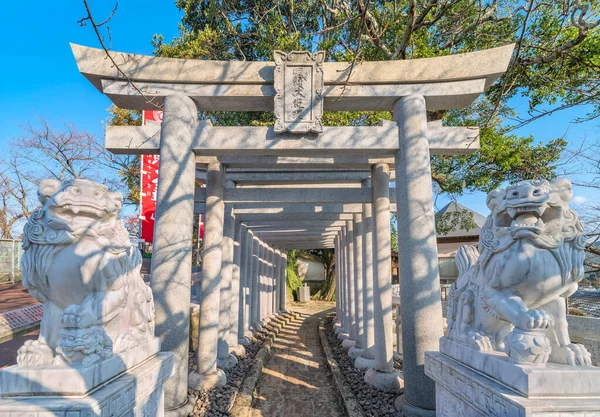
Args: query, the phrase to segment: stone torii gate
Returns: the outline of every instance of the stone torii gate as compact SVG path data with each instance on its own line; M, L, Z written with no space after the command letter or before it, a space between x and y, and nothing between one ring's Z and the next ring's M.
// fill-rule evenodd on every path
M424 373L424 351L436 350L443 332L431 179L430 154L467 154L479 149L478 129L447 127L427 119L427 111L467 107L507 69L513 45L473 53L406 61L365 62L357 65L323 62L323 53L276 53L276 62L231 62L171 59L111 52L112 57L136 88L115 68L102 50L71 45L81 74L119 107L142 110L162 106L165 112L162 126L107 127L106 147L114 153L161 154L158 187L151 285L155 295L157 332L164 349L175 354L175 374L165 386L165 409L169 415L187 415L188 347L193 212L206 213L198 366L194 384L219 384L223 378L216 361L227 357L218 353L219 320L229 315L218 308L224 295L219 286L232 275L247 283L248 265L255 283L279 284L279 296L272 297L270 311L254 311L271 301L262 293L250 291L252 314L232 306L232 310L245 317L234 334L249 331L249 320L260 321L285 307L283 248L335 247L341 267L335 269L338 288L337 319L349 337L370 339L375 347L373 380L384 378L389 367L391 351L386 341L391 339L391 298L389 262L389 208L398 211L399 255L405 395L397 402L406 415L426 415L435 409L434 383ZM198 111L275 111L276 127L219 127L198 119ZM320 121L321 111L393 111L394 120L375 127L322 127ZM372 312L384 325L375 327L375 335L367 332L372 317L360 317L360 296L373 297ZM194 183L197 167L206 171L206 190L195 189ZM309 101L298 103L293 91L305 87ZM373 260L372 274L365 272L365 256ZM371 274L373 295L359 285L368 281ZM358 187L331 188L331 184L359 183ZM390 170L395 176L395 189L389 190ZM283 215L305 213L291 220ZM244 181L260 189L242 186ZM226 259L234 268L224 268ZM365 232L373 234L373 239L365 238Z

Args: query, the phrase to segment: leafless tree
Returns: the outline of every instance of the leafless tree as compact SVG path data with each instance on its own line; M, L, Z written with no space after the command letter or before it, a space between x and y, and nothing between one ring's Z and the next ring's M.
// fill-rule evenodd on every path
M118 5L117 1L109 16L101 22L96 21L93 15L87 0L82 1L86 11L86 16L80 19L78 22L80 26L86 26L89 22L103 50L113 66L124 80L139 94L144 98L144 100L156 109L162 109L162 106L158 105L153 99L147 97L143 88L139 88L129 76L118 64L115 60L114 54L109 53L112 47L112 37L109 24L117 11ZM102 27L105 27L107 40L105 38L101 33Z
M93 135L85 131L80 131L71 125L66 125L60 130L53 129L46 120L40 119L36 122L23 125L23 135L11 141L7 155L0 158L0 238L17 238L23 224L35 210L39 208L39 202L36 195L39 182L46 178L54 178L62 181L75 178L88 179L104 183L114 190L126 191L126 187L121 180L121 173L130 166L129 156L112 155Z

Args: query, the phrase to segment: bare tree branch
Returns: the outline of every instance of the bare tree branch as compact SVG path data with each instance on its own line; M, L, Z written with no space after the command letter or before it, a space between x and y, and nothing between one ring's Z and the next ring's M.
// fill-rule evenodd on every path
M110 47L107 47L101 34L99 28L110 21L116 12L118 6L117 2L108 19L99 24L95 22L88 4L87 0L83 0L84 5L87 13L87 16L79 20L78 22L81 26L85 26L88 21L90 22L104 52L113 65L129 85L148 103L157 109L162 109L162 107L157 104L151 99L147 97L144 93L134 82L121 68L110 53ZM110 38L110 30L107 25L108 34ZM112 38L110 42L112 44Z

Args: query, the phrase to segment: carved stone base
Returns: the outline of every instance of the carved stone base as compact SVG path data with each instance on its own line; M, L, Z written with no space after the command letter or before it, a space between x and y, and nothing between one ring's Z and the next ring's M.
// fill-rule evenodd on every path
M518 363L537 365L542 365L547 363L551 350L550 342L546 335L546 329L524 330L515 327L505 338L506 350L507 355L514 361Z
M116 354L109 358L96 364L85 367L81 365L56 365L52 364L33 367L25 367L11 366L0 371L0 396L19 395L48 395L53 394L76 395L83 395L119 374L135 366L160 351L160 340L156 337L149 341L130 350Z
M40 395L0 397L0 416L23 416L34 417L57 416L85 416L108 415L116 417L125 416L163 417L164 413L164 401L163 384L172 375L173 367L173 353L160 353L122 374L108 383L84 395L66 398L62 396Z
M469 416L467 417L494 416L528 417L532 416L555 417L578 416L595 416L600 415L600 395L583 394L577 395L569 384L574 381L554 376L559 380L539 380L539 387L538 392L542 392L543 385L547 385L551 387L550 391L554 391L553 386L557 383L563 384L566 393L549 396L540 395L528 398L461 363L439 352L425 352L425 373L436 382L436 397L437 417L444 417ZM562 366L565 370L582 368ZM598 379L600 377L600 370L596 369Z
M548 396L592 396L600 398L600 385L596 382L600 380L600 368L552 364L536 365L516 363L503 352L480 352L442 336L440 340L440 352L453 359L509 387L513 390L527 397Z

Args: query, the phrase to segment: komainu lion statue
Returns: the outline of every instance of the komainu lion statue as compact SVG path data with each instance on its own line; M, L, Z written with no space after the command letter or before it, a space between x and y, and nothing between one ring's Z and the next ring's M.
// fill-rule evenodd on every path
M49 364L73 363L88 366L130 349L153 338L154 334L154 307L152 293L141 277L141 255L139 250L131 245L128 233L118 215L122 207L121 193L111 192L103 185L90 181L77 179L63 182L49 179L41 182L37 193L42 207L33 214L24 228L23 243L24 252L22 260L23 284L35 298L44 304L39 340L26 342L18 351L17 364L22 367Z
M584 242L583 227L575 212L567 204L573 195L570 180L558 179L551 182L542 180L522 181L488 195L487 204L491 211L481 232L478 249L472 246L462 246L457 253L458 279L452 286L449 297L447 324L447 334L449 338L481 351L503 351L513 360L521 363L542 364L547 362L585 366L591 364L591 356L583 346L570 341L566 316L566 299L577 290L579 281L583 278Z

